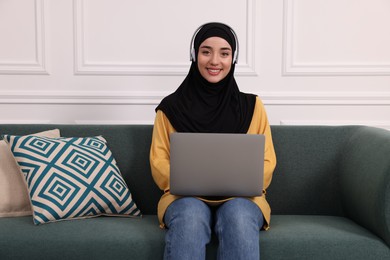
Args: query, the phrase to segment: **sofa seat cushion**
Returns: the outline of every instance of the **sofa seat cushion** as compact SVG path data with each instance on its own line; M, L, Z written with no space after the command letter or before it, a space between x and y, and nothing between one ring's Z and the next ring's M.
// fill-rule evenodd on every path
M159 228L157 216L151 215L147 215L140 218L100 217L88 219L65 221L36 226L32 222L31 217L3 218L0 219L1 232L0 239L0 259L62 259L66 260L79 259L161 259L163 253L165 232Z
M164 238L165 232L158 227L157 215L146 215L142 218L136 219L109 217L102 217L80 220L65 221L38 226L33 225L30 217L6 218L0 219L2 230L0 238L0 259L106 259L162 259L164 247ZM262 231L260 236L261 252L262 259L345 259L390 259L390 251L383 241L365 229L346 218L341 217L323 216L273 215L271 229L267 231ZM207 259L215 259L217 242L214 236L212 243L208 245Z
M330 216L306 215L273 215L270 230L261 233L261 255L266 259L343 259L362 259L366 260L371 259L390 259L390 249L383 241L369 231L363 228L347 218Z

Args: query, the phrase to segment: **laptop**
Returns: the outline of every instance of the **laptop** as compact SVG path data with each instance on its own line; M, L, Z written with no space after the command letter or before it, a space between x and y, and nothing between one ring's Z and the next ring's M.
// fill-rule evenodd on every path
M170 135L170 190L171 194L185 196L238 196L242 197L261 196L263 187L265 135L239 134L195 133L179 133L175 132Z

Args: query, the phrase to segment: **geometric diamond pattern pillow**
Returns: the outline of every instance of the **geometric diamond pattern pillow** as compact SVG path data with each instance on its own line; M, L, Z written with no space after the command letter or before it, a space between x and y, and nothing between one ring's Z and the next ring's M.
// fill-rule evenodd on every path
M32 136L21 136L5 135L4 139L8 144L26 179L33 210L33 220L36 225L60 220L91 217L102 215L125 216L142 216L133 199L127 185L123 179L105 139L101 137L71 138L52 138Z

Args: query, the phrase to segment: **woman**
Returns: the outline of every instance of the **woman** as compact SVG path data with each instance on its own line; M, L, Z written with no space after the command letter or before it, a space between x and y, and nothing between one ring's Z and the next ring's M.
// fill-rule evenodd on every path
M276 163L276 158L274 150L270 128L265 110L261 101L257 96L240 92L234 77L234 71L238 53L238 43L235 33L229 26L219 23L209 23L200 27L196 32L191 43L191 57L192 63L188 75L176 91L162 100L157 108L150 154L150 160L153 178L159 187L164 193L158 205L158 216L161 227L167 227L164 259L205 259L206 245L210 240L213 231L219 239L218 254L219 259L260 259L259 234L260 229L268 229L270 221L270 208L265 197L265 189L269 186ZM170 164L170 145L169 134L176 131L184 132L233 133L263 134L266 135L264 185L263 196L248 198L227 198L212 200L200 197L181 197L170 194L169 184Z

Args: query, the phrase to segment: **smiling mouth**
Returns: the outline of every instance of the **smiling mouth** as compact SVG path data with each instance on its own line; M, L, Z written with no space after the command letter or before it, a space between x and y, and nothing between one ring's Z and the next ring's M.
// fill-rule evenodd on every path
M221 71L221 69L212 69L208 68L207 70L209 74L215 76L213 75L218 75Z

